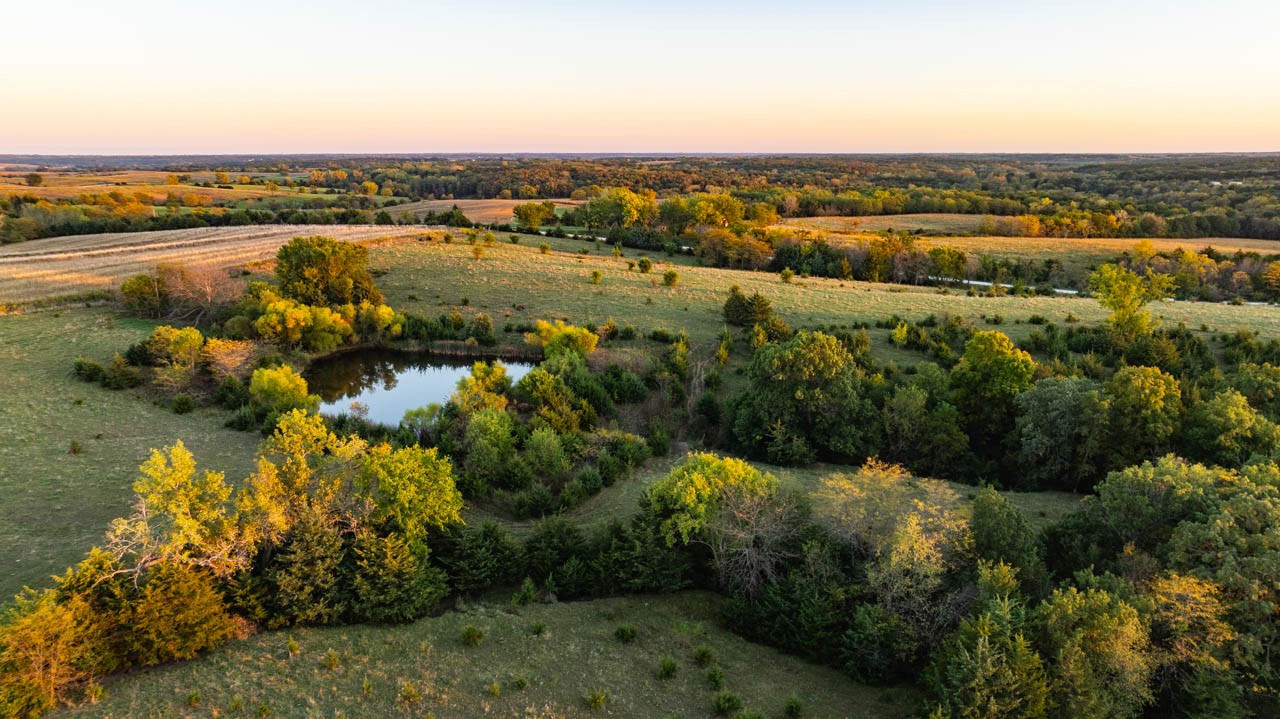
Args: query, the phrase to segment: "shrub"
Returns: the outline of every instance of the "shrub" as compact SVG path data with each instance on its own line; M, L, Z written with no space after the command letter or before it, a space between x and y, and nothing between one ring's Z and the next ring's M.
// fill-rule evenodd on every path
M638 267L640 272L646 274L650 272L653 266L653 261L646 257L643 257L638 260Z
M703 644L697 647L693 653L693 659L696 665L700 667L708 667L715 663L716 657L713 649L709 645Z
M189 394L181 393L174 397L171 404L172 411L176 414L185 414L191 412L195 407L195 403L193 399Z
M88 382L101 382L105 379L106 371L104 367L99 363L83 358L79 358L75 360L73 368L74 375L79 379Z
M230 410L236 410L249 403L249 393L247 388L238 376L228 375L219 384L214 395L214 400L221 406Z
M588 707L594 710L598 710L603 709L609 699L609 695L608 691L596 689L589 692L583 697Z
M617 640L624 644L630 644L637 638L637 631L633 625L627 624L618 626L615 630L614 635Z
M556 504L555 497L547 487L540 483L535 483L530 487L515 494L512 501L513 510L519 517L541 517L554 511Z
M574 480L582 489L584 496L589 496L599 492L604 485L602 474L598 468L593 466L586 466L579 470L576 475ZM605 456L612 460L612 456L606 455Z
M536 597L536 585L530 577L525 578L519 589L513 596L511 602L512 606L525 606L531 603Z
M742 704L740 697L736 694L732 692L722 690L716 694L712 702L712 708L715 714L719 716L730 716L741 710Z
M797 719L802 716L803 707L803 703L797 694L791 693L785 702L783 712L785 717L789 719Z
M129 366L117 352L110 366L106 369L102 382L104 387L115 390L139 387L143 380L141 373L137 368Z
M600 285L602 282L602 272L598 270L593 270L591 273L590 280L591 284L596 285Z
M539 250L541 254L545 255L549 254L551 250L551 246L546 242L542 242L539 246Z
M657 676L660 680L664 680L672 678L676 675L678 667L676 660L671 657L667 656L662 658L657 672Z
M255 370L251 378L249 388L249 397L252 404L268 413L283 413L293 409L302 409L314 413L318 408L320 400L318 396L308 394L307 384L304 378L287 365L282 365L274 368L262 368Z
M460 637L461 643L469 647L474 647L479 645L484 638L485 634L481 629L473 625L467 625L462 631Z
M718 691L723 688L724 680L724 675L723 670L719 667L711 667L704 673L704 678L708 688L714 691Z
M780 277L783 283L792 283L795 273L788 267L783 269L780 273Z
M667 270L663 275L663 285L669 287L673 287L678 284L680 276L679 272L675 270Z

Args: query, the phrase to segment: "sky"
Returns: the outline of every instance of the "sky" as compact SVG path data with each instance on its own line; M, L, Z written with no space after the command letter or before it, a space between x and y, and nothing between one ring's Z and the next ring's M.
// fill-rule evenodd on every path
M1273 0L1063 0L976 0L660 2L350 0L64 1L14 3L0 15L0 153L91 154L586 152L1142 152L1280 151L1280 3Z

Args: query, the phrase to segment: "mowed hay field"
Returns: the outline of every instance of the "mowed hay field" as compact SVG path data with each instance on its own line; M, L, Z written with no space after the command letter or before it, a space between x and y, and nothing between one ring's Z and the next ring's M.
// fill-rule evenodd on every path
M392 306L427 315L441 314L456 306L465 312L485 311L498 325L556 318L575 323L602 322L612 318L621 325L632 324L644 334L653 329L687 330L695 344L715 343L724 326L721 308L730 286L737 284L746 292L761 291L785 321L797 328L872 322L895 315L912 320L947 313L963 316L986 328L981 317L1001 316L1002 324L992 327L1021 340L1037 328L1025 321L1035 314L1060 323L1071 315L1085 322L1101 322L1108 313L1092 299L1068 297L970 297L957 291L815 278L783 283L777 274L701 267L691 258L650 254L656 265L648 275L626 268L643 253L627 248L618 259L602 244L585 255L569 250L591 248L593 244L571 240L546 240L555 250L542 256L535 245L545 239L524 236L519 246L500 241L477 260L465 243L403 241L371 247L371 265L383 273L377 280ZM1166 302L1150 305L1153 314L1170 324L1185 323L1191 330L1231 331L1242 327L1257 331L1263 338L1280 338L1280 308L1189 302ZM662 272L673 268L681 274L676 287L663 286ZM597 270L603 275L600 285L591 284L591 272ZM872 331L873 340L883 340L888 330ZM891 350L885 342L878 341L877 350Z
M41 184L33 187L27 184L25 176L35 168L15 170L0 170L0 194L29 195L48 200L74 200L83 195L119 192L130 197L137 193L148 195L153 201L163 202L170 193L181 195L192 193L220 202L255 199L301 197L334 197L321 189L306 187L299 188L289 187L269 191L265 185L227 183L232 189L199 186L192 183L216 182L216 174L212 171L174 173L158 170L77 171L47 171L39 172L43 179ZM232 180L243 174L267 181L283 182L285 178L280 172L232 172ZM167 178L175 173L189 177L187 182L168 185ZM292 180L306 182L307 172L293 172L288 174Z
M1069 270L1085 272L1105 262L1112 261L1139 242L1148 242L1159 252L1170 252L1181 249L1197 251L1210 246L1223 253L1256 252L1264 255L1280 255L1280 241L1245 238L1197 238L1191 239L1143 238L1076 238L973 236L978 230L983 216L969 215L898 215L894 216L797 218L785 220L782 225L809 229L827 235L828 240L837 243L857 240L861 234L888 229L924 231L919 241L924 248L939 246L955 247L973 255L982 255L1019 260L1056 260ZM929 218L939 218L930 224Z
M67 236L0 246L0 304L32 301L47 298L116 288L125 278L150 270L160 263L174 262L196 267L231 268L273 258L278 249L293 237L320 234L348 241L365 241L379 238L411 236L426 231L423 227L304 225L259 226L200 228L164 231Z
M464 215L474 223L487 224L503 224L511 222L513 218L513 209L516 205L532 202L542 202L546 200L459 199L455 200L424 200L385 208L397 219L403 212L411 212L420 217L427 212L441 212L450 210L456 204ZM567 208L582 205L585 201L564 199L553 199L558 208Z
M984 219L982 215L947 213L913 214L858 216L836 216L793 218L783 220L781 224L835 233L874 232L890 230L944 234L968 234L977 232Z
M707 644L724 676L724 689L738 694L745 710L779 718L790 695L801 699L804 717L874 719L910 716L919 699L911 689L863 687L837 672L744 640L718 627L719 597L707 592L685 592L673 595L629 597L570 603L535 604L515 609L496 599L403 626L359 626L271 632L227 645L200 660L119 677L107 683L105 700L52 716L120 718L160 717L390 717L397 716L469 719L486 716L549 719L604 716L634 718L715 716L705 671L692 660L693 649ZM467 625L485 633L478 646L464 646L459 637ZM656 674L664 656L677 661L676 675L662 681ZM635 627L636 640L626 645L613 636L623 623ZM595 690L609 695L601 709L589 709L585 696ZM298 654L290 656L289 639L297 641Z
M78 355L104 362L149 334L154 323L123 319L106 309L82 309L0 317L0 497L0 605L26 585L48 587L51 575L78 561L90 547L100 543L111 519L128 514L138 467L152 451L182 440L203 467L225 471L229 480L238 481L250 472L259 435L223 429L226 413L204 408L183 416L151 403L130 391L112 391L74 379L71 366ZM80 447L79 453L71 453L73 442Z

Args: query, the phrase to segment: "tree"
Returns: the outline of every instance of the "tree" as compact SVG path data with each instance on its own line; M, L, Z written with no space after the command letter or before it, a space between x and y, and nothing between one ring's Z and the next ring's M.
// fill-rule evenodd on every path
M721 487L714 512L705 526L705 543L709 546L721 585L755 598L765 586L778 580L787 561L797 556L795 540L801 529L799 498L792 492L759 491L757 487L731 484Z
M1167 448L1170 441L1180 426L1183 414L1180 386L1177 379L1157 368L1147 367L1122 367L1105 383L1103 408L1107 421L1107 435L1110 439L1108 456L1112 459L1113 466L1125 466L1156 457Z
M364 246L320 236L294 238L277 253L276 276L283 296L306 304L328 306L354 304L365 301L381 305L382 297L367 269L368 251Z
M92 680L97 672L96 661L102 658L107 649L101 626L91 606L82 598L75 596L62 600L54 590L39 592L26 590L0 621L0 714L15 717L36 717L63 703L72 703L76 691Z
M576 327L557 320L554 324L539 319L535 325L535 331L524 335L529 344L541 346L547 357L553 357L564 352L573 352L585 357L593 352L599 339L598 335L584 328Z
M35 187L43 185L44 181L44 176L39 173L34 172L24 175L24 179L28 186Z
M1153 699L1149 684L1154 666L1147 630L1135 608L1104 590L1091 588L1083 592L1073 587L1055 590L1035 611L1039 629L1037 645L1049 661L1051 714L1055 716L1117 718L1134 717Z
M988 486L979 492L973 503L973 512L970 524L973 536L973 551L978 560L993 563L1004 563L1017 570L1023 586L1029 590L1027 594L1035 594L1048 579L1040 552L1039 542L1022 514L1010 501Z
M462 497L456 488L450 459L438 455L438 449L414 446L393 450L388 445L379 445L369 449L362 461L360 471L354 481L359 493L374 505L367 520L384 534L400 535L411 545L423 542L430 529L441 530L461 522Z
M1148 302L1163 299L1171 295L1174 286L1173 278L1168 275L1148 272L1144 277L1124 267L1109 263L1103 265L1089 277L1090 290L1101 304L1112 313L1107 321L1111 328L1122 341L1130 342L1153 331L1159 325L1143 308Z
M679 541L685 543L701 538L703 530L715 515L722 492L731 487L732 491L745 495L770 496L777 490L777 479L772 475L763 473L741 460L708 453L690 453L685 460L649 490L649 500L656 512L662 517L661 530L669 546Z
M533 202L516 205L512 209L514 215L520 225L536 231L540 226L556 216L556 207L554 202L548 200L540 203Z
M127 602L122 613L121 624L128 629L123 633L125 648L132 663L146 666L194 658L201 652L219 645L231 637L236 625L211 574L201 569L176 562L165 562L149 572L137 595Z
M319 407L319 396L308 394L308 388L304 378L287 365L271 368L258 368L250 378L249 393L251 402L266 413L282 414L297 409L314 413Z
M1187 418L1185 430L1189 456L1195 459L1227 467L1240 467L1251 455L1270 456L1280 445L1280 428L1252 407L1244 396L1235 390L1226 390L1205 401L1193 405Z
M155 451L139 469L141 475L133 486L137 499L133 516L113 521L108 533L108 547L118 563L137 576L153 566L164 563L202 567L219 576L226 577L247 566L253 552L253 545L239 530L229 502L232 490L221 473L206 470L198 476L194 457L180 441L165 452Z
M988 603L978 614L964 621L926 671L924 683L933 711L929 716L933 719L1037 719L1047 716L1048 683L1041 658L1023 634L1023 610L1019 603L1006 596Z
M817 456L840 461L863 461L877 444L880 422L873 403L869 399L863 372L845 346L835 337L819 332L801 331L785 343L765 345L756 351L748 371L751 388L735 397L729 408L734 438L745 449L780 464L806 464Z
M1045 489L1073 491L1087 490L1098 477L1107 458L1098 456L1103 449L1105 422L1100 389L1096 383L1088 379L1050 377L1038 381L1029 389L1016 397L1019 470L1014 484L1020 489L1031 491Z
M997 331L979 331L967 341L962 359L952 370L951 379L956 405L965 421L973 448L992 461L1002 456L1002 444L1014 427L1015 399L1020 393L1030 388L1036 365L1028 353L1017 348L1007 336Z

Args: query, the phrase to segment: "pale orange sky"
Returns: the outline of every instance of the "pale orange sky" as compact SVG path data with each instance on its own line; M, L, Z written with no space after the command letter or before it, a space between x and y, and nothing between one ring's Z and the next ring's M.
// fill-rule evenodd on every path
M654 3L616 8L586 2L528 3L353 3L226 0L193 8L158 2L26 4L6 12L8 72L0 79L0 153L112 153L536 151L839 152L960 151L1280 151L1280 45L1271 36L1280 23L1280 3L1230 0L1216 3L1120 1L1043 5L997 0L969 3L911 0L887 8L867 3Z

